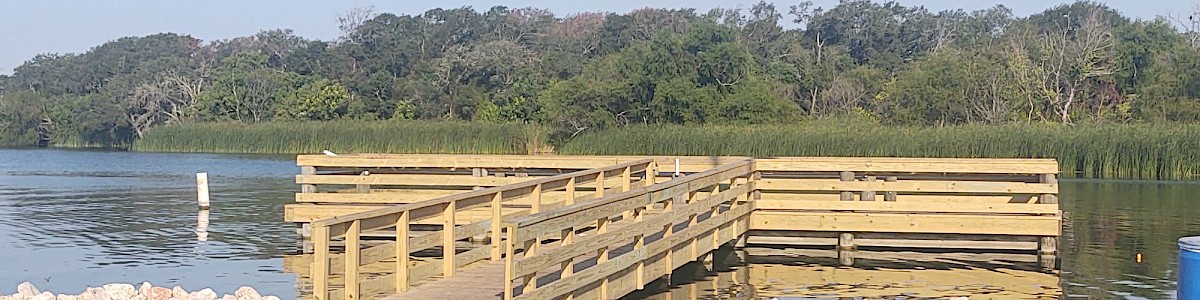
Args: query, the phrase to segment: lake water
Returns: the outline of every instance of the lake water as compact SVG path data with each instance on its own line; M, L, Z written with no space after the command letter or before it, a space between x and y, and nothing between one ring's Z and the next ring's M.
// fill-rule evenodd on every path
M180 285L188 289L212 288L219 293L231 293L244 284L285 299L298 297L299 277L284 270L285 258L297 251L295 225L282 222L282 209L297 189L292 176L298 172L292 157L45 150L0 150L0 293L12 294L18 284L28 280L42 289L62 293L81 293L85 287L117 282ZM681 270L672 284L662 281L626 298L643 299L769 298L792 299L853 297L923 297L978 296L1000 298L1162 299L1174 297L1177 246L1174 241L1181 236L1200 235L1200 183L1068 180L1061 183L1060 200L1065 218L1058 273L1041 271L1036 256L1005 254L866 252L858 254L855 268L838 268L834 251L755 248L722 254L715 272L698 269ZM196 172L210 172L213 205L205 232L199 234L194 182Z

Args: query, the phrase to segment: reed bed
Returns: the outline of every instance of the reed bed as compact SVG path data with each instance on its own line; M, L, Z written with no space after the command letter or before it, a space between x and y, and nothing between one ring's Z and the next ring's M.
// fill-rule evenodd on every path
M188 152L284 154L317 153L327 150L337 153L420 153L453 154L529 154L541 147L543 132L536 127L523 124L495 124L456 122L410 121L335 121L331 122L278 122L251 124L233 123L197 123L166 126L153 129L132 145L131 150L149 152Z
M562 154L599 155L729 155L764 157L783 156L918 157L997 158L1056 158L1061 164L1062 176L1071 177L1170 180L1200 180L1200 125L1165 124L1159 125L1096 124L1068 126L1043 124L1023 125L971 125L940 127L900 127L871 124L818 123L792 125L748 126L660 126L634 127L604 131L581 135L558 149Z

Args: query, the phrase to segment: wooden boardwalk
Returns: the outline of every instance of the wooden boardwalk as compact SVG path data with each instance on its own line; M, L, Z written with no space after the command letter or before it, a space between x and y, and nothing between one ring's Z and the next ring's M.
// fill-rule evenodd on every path
M633 292L689 262L698 261L724 245L751 243L794 245L831 245L844 252L861 247L1002 249L1055 254L1062 219L1057 202L1056 162L1052 160L1010 159L788 158L691 157L681 159L678 167L660 165L673 163L671 157L582 157L367 155L331 158L302 156L301 192L288 210L289 221L307 223L305 232L311 240L313 262L307 270L316 299L384 298L389 299L614 299ZM481 247L465 247L466 240L485 242Z

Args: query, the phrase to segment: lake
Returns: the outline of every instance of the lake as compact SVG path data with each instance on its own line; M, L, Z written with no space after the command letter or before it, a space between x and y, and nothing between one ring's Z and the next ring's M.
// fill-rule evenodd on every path
M219 293L231 293L243 284L285 299L299 297L299 277L284 270L284 260L298 249L295 225L283 222L283 205L291 203L297 169L291 156L137 153L113 151L0 150L0 293L13 294L18 284L27 280L42 289L62 293L81 293L86 287L115 282L139 283L145 281L164 286L180 285L190 290L212 288ZM1097 298L1160 299L1173 297L1178 237L1200 234L1200 182L1062 180L1060 194L1065 223L1057 272L1041 271L1036 256L993 253L956 253L864 252L858 255L855 268L838 268L836 254L829 250L750 248L721 254L716 271L682 269L671 284L661 281L627 299L755 298L936 297L967 295L1006 298ZM195 176L196 172L210 172L212 207L205 232L197 232L199 213L195 200Z

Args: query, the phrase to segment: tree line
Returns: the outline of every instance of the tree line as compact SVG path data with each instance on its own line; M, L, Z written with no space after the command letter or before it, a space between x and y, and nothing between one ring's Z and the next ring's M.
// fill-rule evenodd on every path
M812 118L849 117L886 124L935 125L976 123L1193 122L1200 120L1200 36L1195 18L1166 16L1150 20L1132 19L1100 3L1080 1L1019 18L1003 5L976 11L950 10L936 12L892 2L844 0L828 10L805 2L783 8L763 1L747 9L640 9L625 13L578 13L559 17L546 9L495 7L480 12L470 7L431 10L419 15L376 13L365 7L338 15L339 37L330 41L306 39L286 29L266 30L251 36L206 42L177 32L121 38L80 53L37 55L0 80L0 145L32 144L38 126L49 128L56 141L85 145L126 145L155 126L201 122L257 122L348 119L373 120L454 120L540 124L551 129L560 140L586 132L642 124L784 124Z

